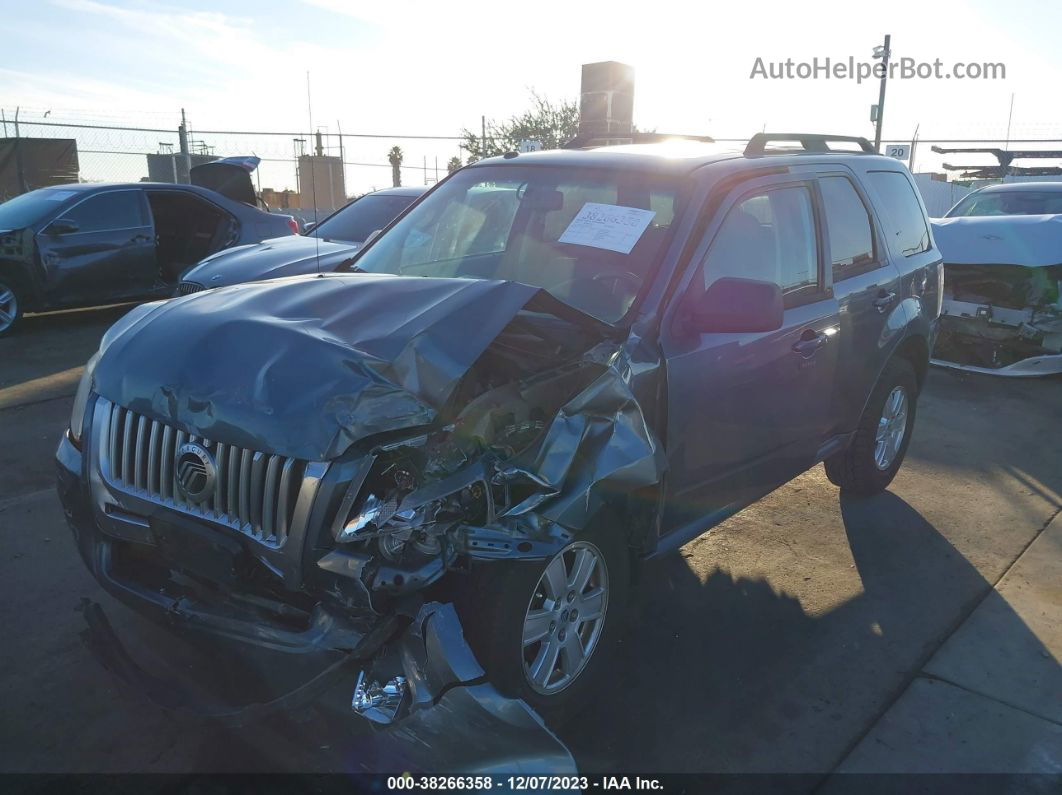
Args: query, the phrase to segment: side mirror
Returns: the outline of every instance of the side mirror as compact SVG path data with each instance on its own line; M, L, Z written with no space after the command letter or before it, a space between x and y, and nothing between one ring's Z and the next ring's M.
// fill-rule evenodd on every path
M316 222L311 221L304 224L302 228L302 234L307 235L317 226Z
M59 235L75 233L79 231L79 225L75 222L69 219L60 218L53 221L45 227L44 232L50 235Z
M686 326L692 330L708 333L719 332L765 332L777 330L782 327L784 309L781 289L776 283L732 277L725 277L719 279L693 301L687 312Z

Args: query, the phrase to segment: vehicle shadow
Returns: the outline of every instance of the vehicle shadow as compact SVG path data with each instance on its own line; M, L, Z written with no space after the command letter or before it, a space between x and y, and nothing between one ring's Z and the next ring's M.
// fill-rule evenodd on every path
M562 733L584 773L616 771L746 773L823 773L831 770L933 651L992 586L917 510L891 492L866 500L841 499L841 515L863 591L820 615L809 615L796 597L776 589L768 580L736 576L707 562L676 555L652 563L644 578L633 621L602 694ZM1013 612L1006 632L1032 635L1022 620ZM808 577L820 576L811 565Z

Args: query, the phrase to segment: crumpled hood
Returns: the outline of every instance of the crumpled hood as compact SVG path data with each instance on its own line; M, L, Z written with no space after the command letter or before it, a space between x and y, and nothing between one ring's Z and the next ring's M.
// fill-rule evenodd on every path
M94 380L97 393L132 410L217 441L309 460L327 460L340 454L355 441L375 433L432 423L468 369L522 308L593 322L540 289L514 282L386 276L370 274L330 274L232 286L133 309L105 335Z
M1028 215L1024 216L964 216L932 220L934 239L943 256L946 265L1014 265L1028 267L1046 267L1062 264L1062 215Z
M362 244L347 242L336 242L298 235L290 235L222 251L207 258L184 274L181 280L191 281L209 288L265 279L332 271L360 248Z

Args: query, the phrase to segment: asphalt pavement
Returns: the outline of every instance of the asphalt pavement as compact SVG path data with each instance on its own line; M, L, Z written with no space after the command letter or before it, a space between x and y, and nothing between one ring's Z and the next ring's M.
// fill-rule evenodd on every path
M906 463L888 492L867 500L842 499L818 466L643 572L619 659L599 697L572 723L559 730L583 771L811 773L809 787L826 786L817 775L838 772L981 772L1062 774L1062 520L1058 519L1062 498L1062 380L1007 380L932 369L920 402L915 432ZM138 651L171 668L207 667L217 672L220 692L265 686L281 659L249 671L239 654L182 645L108 598L83 569L53 490L52 455L67 421L80 369L123 307L30 317L22 334L0 341L0 612L7 639L0 647L0 770L7 772L371 771L359 721L334 717L351 688L330 693L324 704L236 731L189 725L157 710L116 685L81 642L83 597L102 602L118 629L138 638Z

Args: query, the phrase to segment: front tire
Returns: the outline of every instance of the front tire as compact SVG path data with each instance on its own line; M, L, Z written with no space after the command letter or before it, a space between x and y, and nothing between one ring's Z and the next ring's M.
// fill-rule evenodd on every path
M630 590L630 559L622 528L618 522L603 522L546 561L484 563L477 567L457 603L469 642L492 683L506 696L522 698L552 722L562 722L574 712L592 693L607 666L622 627Z
M22 317L24 301L19 289L10 279L0 276L0 338L16 332Z
M827 478L845 493L863 497L870 496L884 491L894 478L904 459L914 425L917 404L918 384L913 366L904 358L893 358L887 364L860 419L855 435L847 449L830 457L824 462Z

